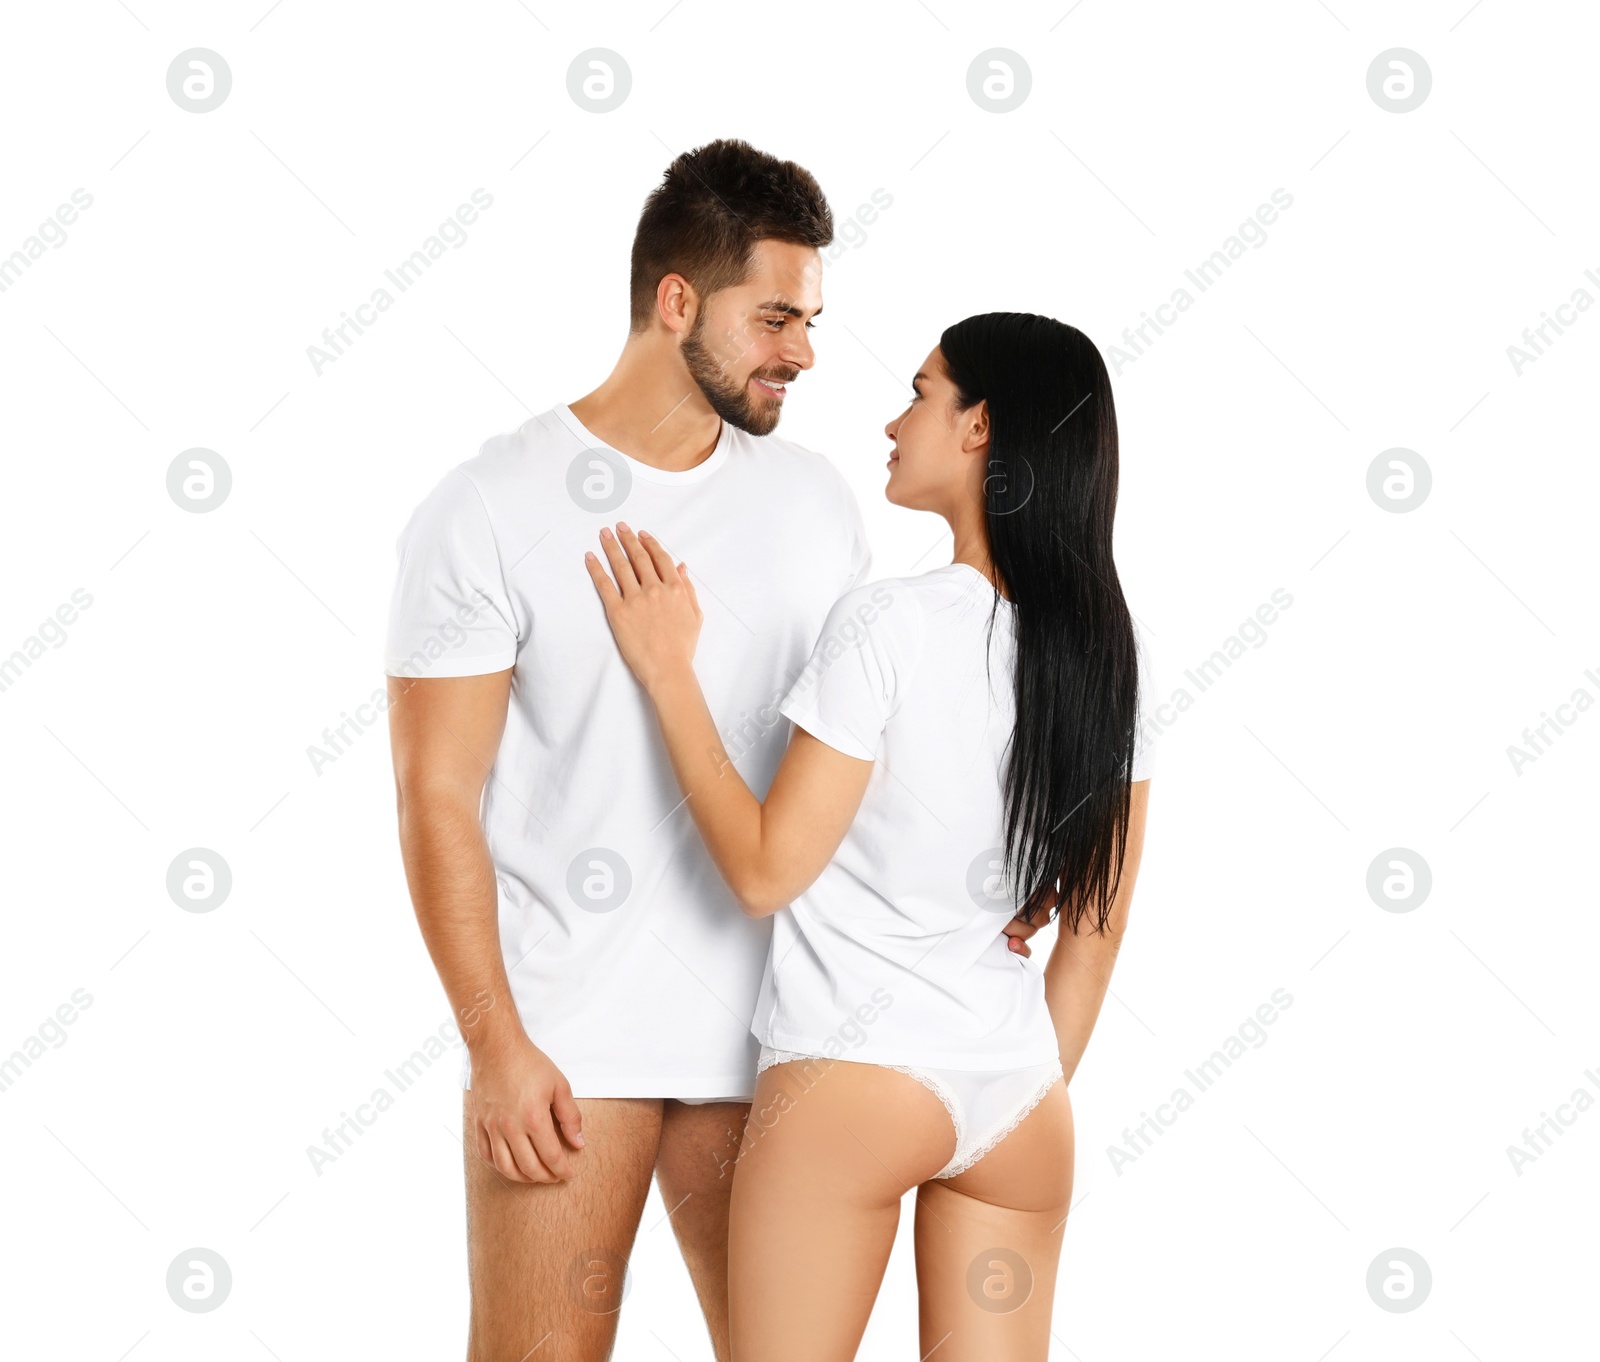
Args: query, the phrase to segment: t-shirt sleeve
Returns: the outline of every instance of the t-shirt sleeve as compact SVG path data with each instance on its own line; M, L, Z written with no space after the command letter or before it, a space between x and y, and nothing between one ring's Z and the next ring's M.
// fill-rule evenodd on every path
M385 648L385 673L409 678L484 675L514 666L520 639L488 513L475 482L458 468L447 475L418 506L397 540L398 570L392 595Z
M875 759L881 735L915 663L920 625L916 602L907 594L882 583L847 591L831 609L811 656L779 707L780 712L825 744L847 755L869 761Z
M1135 749L1131 767L1131 782L1137 782L1151 778L1155 768L1159 733L1154 714L1158 690L1153 658L1146 631L1136 623L1135 630L1138 643L1138 716Z

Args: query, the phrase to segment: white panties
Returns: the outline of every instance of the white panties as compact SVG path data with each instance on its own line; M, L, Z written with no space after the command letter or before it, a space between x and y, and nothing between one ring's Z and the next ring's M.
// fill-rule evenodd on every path
M1005 1070L958 1070L893 1064L879 1065L911 1076L939 1096L955 1127L956 1145L950 1161L933 1177L946 1180L968 1170L1009 1135L1046 1095L1063 1072L1059 1057L1046 1063ZM776 1049L762 1044L757 1073L775 1064L792 1061L820 1060L825 1064L831 1061L826 1057Z

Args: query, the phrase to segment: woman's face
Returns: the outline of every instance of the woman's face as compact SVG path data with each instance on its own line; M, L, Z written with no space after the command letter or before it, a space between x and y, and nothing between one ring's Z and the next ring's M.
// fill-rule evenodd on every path
M913 380L913 396L907 409L887 424L885 430L892 443L885 496L891 503L913 509L948 513L958 499L972 499L974 486L981 492L988 441L987 403L980 401L963 413L956 410L956 388L948 376L940 349L936 346L921 364Z

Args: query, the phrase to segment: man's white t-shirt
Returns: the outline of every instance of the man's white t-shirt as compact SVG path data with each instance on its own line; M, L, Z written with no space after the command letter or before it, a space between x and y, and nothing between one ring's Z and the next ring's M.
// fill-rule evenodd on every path
M773 945L751 1028L771 1048L872 1062L972 1070L1016 1068L1051 1061L1059 1054L1039 963L1009 951L1003 929L1020 904L1001 882L1004 760L1013 727L1014 610L976 569L959 563L918 576L879 582L848 591L830 612L811 660L779 708L797 725L839 752L875 762L860 809L831 861L812 886L774 916ZM1152 695L1149 666L1140 656L1141 731L1131 774L1135 782L1151 776L1154 756L1141 722Z
M499 938L516 1008L532 1042L551 1057L580 1097L750 1098L758 1050L749 1028L772 925L745 916L713 867L684 804L649 701L619 654L583 555L600 549L598 530L619 520L650 532L691 571L704 617L695 666L730 759L758 797L764 796L791 732L777 707L809 655L830 605L866 574L870 554L855 497L823 456L774 436L754 437L724 422L714 453L690 471L659 471L603 444L563 405L485 443L479 454L448 473L418 507L398 540L399 565L388 629L386 673L406 677L456 677L513 669L506 727L483 800L482 821L497 877ZM463 1055L462 1083L470 1087L470 1054Z

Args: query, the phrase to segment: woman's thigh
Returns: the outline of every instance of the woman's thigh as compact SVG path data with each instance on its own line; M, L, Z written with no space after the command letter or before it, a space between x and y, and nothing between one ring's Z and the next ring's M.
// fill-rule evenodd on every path
M1073 1166L1073 1121L1066 1085L1059 1079L1038 1106L995 1148L970 1169L954 1178L926 1183L918 1197L915 1236L923 1356L937 1347L938 1362L1044 1362L1049 1352L1050 1323L1061 1244L1071 1197Z
M730 1328L733 1362L846 1362L854 1357L877 1294L897 1229L901 1197L936 1173L951 1158L955 1143L954 1127L940 1099L912 1077L890 1069L847 1061L774 1064L759 1076L734 1175L730 1215Z

